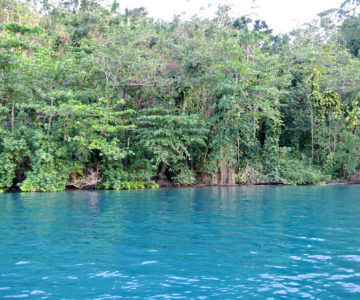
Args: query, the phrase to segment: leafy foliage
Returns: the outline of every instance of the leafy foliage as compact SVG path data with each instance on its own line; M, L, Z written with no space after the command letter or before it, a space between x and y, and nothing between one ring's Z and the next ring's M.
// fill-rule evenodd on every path
M321 14L318 24L309 24L287 35L274 35L263 20L252 20L245 16L234 19L229 15L229 6L221 6L213 20L194 18L185 22L176 17L170 22L152 20L143 8L120 12L116 3L109 9L92 0L51 3L47 1L34 5L27 1L6 0L0 3L0 192L16 187L24 191L60 191L67 187L117 189L156 188L157 182L170 181L178 185L191 185L197 182L220 184L272 182L290 184L322 183L332 178L346 178L359 170L360 137L359 132L360 118L359 1L346 0L341 7Z
M152 176L151 171L146 169L134 168L131 170L124 170L122 163L115 163L107 162L104 166L103 173L102 171L104 177L102 183L98 186L99 188L119 190L124 189L154 188L157 188L158 186L155 182L151 180Z
M194 184L196 181L195 175L193 171L187 167L185 167L181 169L178 175L174 177L174 180L177 184L185 186Z
M297 184L324 184L332 178L328 175L325 175L321 170L317 169L310 165L306 165L304 162L294 159L281 159L279 169L279 175L274 178L275 182L280 181L281 183L294 185Z

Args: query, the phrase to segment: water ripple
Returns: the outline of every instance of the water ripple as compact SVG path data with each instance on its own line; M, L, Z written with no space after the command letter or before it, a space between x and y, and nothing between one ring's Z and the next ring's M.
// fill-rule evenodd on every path
M253 187L149 190L129 192L107 191L92 191L46 194L30 194L14 193L0 195L0 298L99 299L269 299L289 298L332 299L360 299L360 217L359 202L360 186L328 187Z

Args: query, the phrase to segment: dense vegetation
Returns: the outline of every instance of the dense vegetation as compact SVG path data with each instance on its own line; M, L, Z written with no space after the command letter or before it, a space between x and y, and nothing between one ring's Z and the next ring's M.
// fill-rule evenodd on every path
M109 9L92 0L59 2L54 5L46 1L36 5L10 0L0 0L0 190L5 191L15 186L25 191L59 191L67 187L82 188L93 186L106 189L121 189L155 187L165 182L188 186L197 182L219 184L271 182L293 184L321 183L329 180L354 176L360 164L360 59L360 0L346 0L340 8L321 13L318 24L310 24L287 35L274 35L263 21L251 21L248 17L230 18L228 6L220 6L213 20L196 18L186 21L176 17L170 22L150 19L143 8L121 12L116 1Z

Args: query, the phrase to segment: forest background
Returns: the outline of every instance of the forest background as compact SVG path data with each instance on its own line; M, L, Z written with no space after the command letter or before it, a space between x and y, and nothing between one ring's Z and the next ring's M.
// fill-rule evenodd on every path
M230 6L219 6L215 17L211 19L194 17L188 21L175 16L172 21L155 20L147 16L145 8L121 10L116 1L108 8L93 0L22 2L11 0L0 0L0 192L19 187L23 191L59 191L69 188L133 189L166 185L261 183L304 184L323 183L333 180L357 180L360 161L360 0L346 0L339 8L320 13L318 22L306 25L288 34L275 35L263 20L251 20L248 16L230 17Z

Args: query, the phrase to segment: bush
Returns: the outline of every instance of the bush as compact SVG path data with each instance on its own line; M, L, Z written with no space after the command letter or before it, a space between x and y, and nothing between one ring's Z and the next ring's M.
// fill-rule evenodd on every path
M4 192L6 189L11 187L13 183L13 179L16 178L15 169L16 171L16 165L12 160L8 158L8 154L2 153L2 155L0 158L0 192Z
M14 179L16 179L20 169L19 165L24 162L26 162L29 154L28 146L24 137L24 133L20 131L18 133L14 134L7 132L0 127L0 137L1 135L0 144L0 189L4 192L9 188L13 186ZM1 116L1 110L0 113Z
M259 183L268 181L265 175L264 175L251 166L250 165L246 165L246 166L240 173L236 175L236 181L239 183Z
M322 184L326 182L331 179L331 176L323 174L321 171L312 166L306 164L302 161L296 159L284 158L280 160L278 172L278 176L275 176L275 180L285 184L299 185L308 184Z
M196 184L196 179L194 173L190 168L186 167L185 167L180 170L179 174L174 177L173 178L174 181L179 185L185 186L194 184L195 182Z
M21 190L23 191L38 192L36 191L49 192L56 192L65 190L67 181L69 174L67 173L64 174L54 170L35 170L26 173L26 179L19 185Z
M59 161L53 164L45 165L40 165L35 164L32 166L32 170L25 173L26 178L19 186L22 191L28 191L35 192L39 191L46 192L56 192L65 190L67 182L71 173L72 169L70 166Z
M37 155L31 165L31 170L25 172L26 179L21 183L20 182L19 186L22 191L38 192L56 192L65 190L69 177L73 170L73 165L69 162L60 159L45 161L40 159Z
M359 166L360 162L360 137L348 132L344 131L339 134L339 140L337 150L333 155L333 161L335 174L337 174L343 177L353 174Z
M96 188L103 189L112 189L116 190L129 189L158 188L159 186L158 184L151 180L152 174L149 170L135 170L137 169L129 170L125 170L121 162L111 162L107 161L101 169L102 174L103 178L102 182Z

